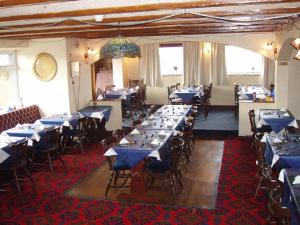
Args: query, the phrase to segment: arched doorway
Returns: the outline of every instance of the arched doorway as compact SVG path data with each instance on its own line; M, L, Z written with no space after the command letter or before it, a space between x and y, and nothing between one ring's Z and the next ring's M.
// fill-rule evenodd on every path
M97 90L98 88L102 90L103 91L105 90L105 86L113 83L113 76L112 63L112 59L101 59L95 62L91 65L91 69L92 73L91 72L92 80L91 78L92 84L92 92L93 100L96 100L97 96Z

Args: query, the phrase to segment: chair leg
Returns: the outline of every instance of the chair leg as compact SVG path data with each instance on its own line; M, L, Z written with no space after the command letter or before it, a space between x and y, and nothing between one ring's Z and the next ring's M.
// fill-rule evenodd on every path
M33 179L33 178L30 173L27 169L26 167L22 168L24 169L25 173L30 180L35 187L35 183Z
M171 187L173 198L174 201L176 198L175 188L173 179L172 175L169 175L169 179Z
M53 168L51 156L49 150L47 153L48 161L51 172L53 172Z
M107 196L108 193L111 186L112 180L113 180L115 175L115 171L111 171L111 174L106 188L105 192L105 196Z
M181 188L183 188L183 185L180 179L180 176L178 172L176 170L174 174L175 176L175 177Z
M256 190L255 194L255 198L256 198L259 190L261 186L262 180L263 179L262 176L259 180Z
M15 170L14 168L14 175L17 186L18 192L21 192L21 190L18 177L17 172L16 168Z
M61 156L57 151L55 151L57 155L58 158L63 165L68 172L68 167L67 169L65 162Z

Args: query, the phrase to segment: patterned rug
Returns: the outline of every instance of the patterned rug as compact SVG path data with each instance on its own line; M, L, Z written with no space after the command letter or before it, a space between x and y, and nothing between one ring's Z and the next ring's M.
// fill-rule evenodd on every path
M178 207L172 207L156 205L137 204L111 201L82 199L63 196L64 191L98 166L104 160L101 148L95 147L83 154L68 155L64 157L69 170L66 174L64 169L57 161L55 165L55 170L53 174L45 169L44 172L34 172L33 175L37 185L36 192L32 190L31 182L25 181L23 185L23 193L17 194L14 190L4 193L0 193L0 224L116 224L233 224L249 225L265 224L268 213L266 207L266 199L260 195L257 200L253 198L256 184L255 173L255 160L254 155L249 148L248 141L239 139L230 139L225 141L222 166L221 170L216 210L212 210Z

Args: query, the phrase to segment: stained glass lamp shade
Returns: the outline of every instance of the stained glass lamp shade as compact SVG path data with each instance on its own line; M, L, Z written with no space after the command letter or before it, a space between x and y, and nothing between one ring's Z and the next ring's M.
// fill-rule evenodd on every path
M128 39L125 38L121 36L118 36L107 43L103 46L101 47L100 54L101 58L115 58L128 57L132 58L137 57L141 57L141 54L140 47Z

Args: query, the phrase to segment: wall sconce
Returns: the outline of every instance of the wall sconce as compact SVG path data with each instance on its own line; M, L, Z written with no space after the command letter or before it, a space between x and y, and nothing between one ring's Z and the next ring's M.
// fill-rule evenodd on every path
M205 43L204 46L204 50L205 54L209 54L211 51L211 43Z
M299 50L300 48L300 38L296 38L295 40L290 43L293 47L294 48L297 50Z
M88 62L89 57L95 55L96 53L94 49L89 47L88 46L87 50L84 55L85 64L89 63Z
M292 57L295 58L293 59L300 60L300 50L298 50L296 56Z
M265 50L268 51L273 51L275 61L277 59L277 55L278 51L277 53L276 43L273 41L269 41L271 42L267 42L267 43L264 47Z

